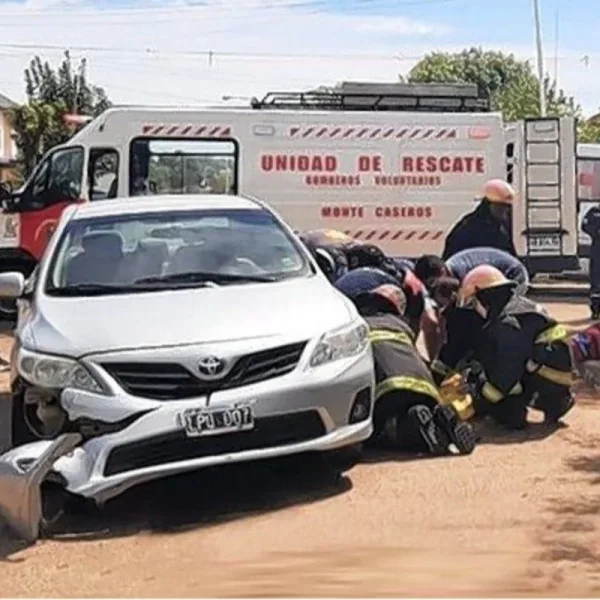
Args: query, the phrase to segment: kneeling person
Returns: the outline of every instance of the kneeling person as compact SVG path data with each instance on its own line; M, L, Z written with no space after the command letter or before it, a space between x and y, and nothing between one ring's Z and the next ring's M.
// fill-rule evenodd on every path
M555 321L541 306L515 292L516 283L509 281L497 268L482 265L472 270L463 280L459 297L461 305L473 309L484 321L475 358L479 366L474 383L476 413L487 414L500 423L510 428L520 429L527 425L527 408L531 407L543 411L547 423L557 423L574 405L571 389L573 364L566 329Z
M397 449L413 451L425 451L435 455L442 455L452 453L469 454L474 450L476 439L474 431L468 423L461 421L452 405L440 405L441 398L430 371L415 346L414 332L404 318L406 298L400 287L387 284L353 297L356 306L369 325L375 365L375 375L377 384L374 414L374 434L371 443L389 445Z

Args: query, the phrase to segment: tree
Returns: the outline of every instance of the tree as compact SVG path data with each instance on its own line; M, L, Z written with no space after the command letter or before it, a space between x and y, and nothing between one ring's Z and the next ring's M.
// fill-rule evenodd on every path
M600 143L600 123L596 120L589 120L581 121L579 126L578 137L578 142L583 143Z
M15 131L15 141L19 154L22 172L25 176L33 169L42 155L55 145L65 142L73 133L73 128L68 126L62 118L67 114L85 114L96 117L110 106L110 102L104 90L89 83L87 77L87 62L83 58L78 65L73 65L69 52L65 52L62 62L55 70L47 61L43 62L39 56L35 56L24 73L27 102L12 111L12 124Z
M408 74L408 81L416 83L472 83L477 84L480 94L489 97L492 109L500 111L506 121L512 121L527 117L531 117L540 115L539 90L539 83L528 61L519 60L512 54L493 51L485 51L480 48L470 48L458 53L433 52L425 56ZM571 115L577 117L581 117L581 110L573 98L566 95L562 90L558 89L553 81L547 77L543 83L547 102L547 114L552 115Z

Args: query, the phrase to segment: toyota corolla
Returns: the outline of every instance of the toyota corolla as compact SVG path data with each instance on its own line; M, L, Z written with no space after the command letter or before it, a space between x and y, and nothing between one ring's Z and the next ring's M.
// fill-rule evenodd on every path
M76 205L65 211L37 271L27 283L19 273L0 274L0 296L19 298L19 316L12 358L12 428L14 449L5 459L16 465L31 465L62 434L79 428L85 437L77 449L55 462L53 470L68 491L101 502L140 482L206 466L308 452L337 453L362 442L372 433L373 366L366 325L350 302L332 287L298 239L281 218L261 202L240 197L203 195L198 197L158 197Z

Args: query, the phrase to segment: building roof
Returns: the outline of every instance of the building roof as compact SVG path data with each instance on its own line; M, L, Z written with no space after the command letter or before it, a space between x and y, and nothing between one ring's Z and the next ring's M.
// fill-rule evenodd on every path
M18 105L16 103L7 97L0 93L0 110L4 110L14 108Z
M586 122L596 124L600 123L600 113L597 113L588 118Z

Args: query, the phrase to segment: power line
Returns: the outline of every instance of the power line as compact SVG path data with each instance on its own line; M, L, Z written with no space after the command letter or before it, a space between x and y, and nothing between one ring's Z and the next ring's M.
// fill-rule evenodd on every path
M359 53L355 54L329 53L284 53L275 51L271 52L253 52L208 50L171 51L152 48L131 48L111 46L84 46L49 44L16 44L5 43L0 44L0 48L19 52L36 53L41 51L62 52L67 51L83 53L100 53L126 55L137 55L141 58L154 59L195 58L238 60L267 61L275 62L292 60L333 60L348 61L352 60L381 62L385 61L406 62L424 59L425 53L414 55L400 52L393 54L375 54ZM561 60L570 60L577 61L581 60L581 55L557 57ZM589 58L595 53L586 53Z
M317 54L313 53L301 54L281 53L277 52L267 53L218 51L214 50L180 51L166 51L149 48L142 49L115 47L61 45L49 44L0 44L0 48L32 51L36 52L41 50L58 51L95 52L102 53L139 54L147 56L198 57L209 58L209 57L238 58L257 60L264 59L282 59L287 60L310 59L357 60L373 60L377 61L388 60L410 60L423 58L420 56L416 56L373 54Z

